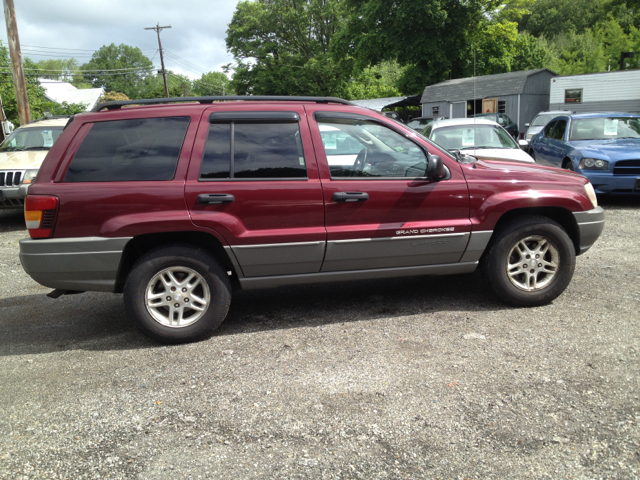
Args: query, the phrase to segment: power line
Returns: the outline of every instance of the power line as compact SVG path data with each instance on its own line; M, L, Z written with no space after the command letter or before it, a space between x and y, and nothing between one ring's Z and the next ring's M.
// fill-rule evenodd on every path
M91 50L87 49L77 49L69 48L47 47L43 46L27 45L22 45L22 47L32 48L43 49L55 50L70 51L81 51L94 52L100 50L98 49ZM152 49L146 49L144 50L140 50L144 52L150 52L154 50Z
M83 70L78 68L73 70L85 72L109 72L124 71L122 72L131 71L137 71L148 70L150 71L155 69L158 67L152 66L148 67L134 67L119 69L105 69ZM32 71L55 72L64 72L69 71L64 69L48 69L28 68L23 69L26 70Z

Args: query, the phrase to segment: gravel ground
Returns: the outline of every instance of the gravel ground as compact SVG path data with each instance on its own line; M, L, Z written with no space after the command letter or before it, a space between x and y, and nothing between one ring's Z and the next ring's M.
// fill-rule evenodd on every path
M578 259L576 273L567 291L549 306L527 309L509 308L495 299L480 274L332 284L235 293L229 317L213 337L200 343L166 347L147 340L126 322L121 295L89 293L52 299L21 270L17 241L26 235L20 213L0 213L0 478L278 479L330 479L640 479L640 314L640 199L601 199L607 211L605 232L593 248Z

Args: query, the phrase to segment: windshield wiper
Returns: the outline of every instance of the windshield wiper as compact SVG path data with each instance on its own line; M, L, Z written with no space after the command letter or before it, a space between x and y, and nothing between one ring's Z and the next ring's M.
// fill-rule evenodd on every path
M453 154L459 163L466 164L470 164L475 163L479 160L475 157L467 154L462 154L459 150L455 149L457 150L447 150L452 154Z
M31 150L48 150L51 148L49 147L39 146L35 146L33 147L29 147L22 149L26 151Z

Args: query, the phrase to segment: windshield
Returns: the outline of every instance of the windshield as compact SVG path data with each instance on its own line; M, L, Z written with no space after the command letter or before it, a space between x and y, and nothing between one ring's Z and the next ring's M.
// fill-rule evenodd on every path
M49 150L63 131L63 126L57 126L55 127L38 127L20 128L14 131L0 146L0 151L17 151L40 150Z
M423 128L431 122L433 122L433 118L427 118L423 119L415 119L410 121L407 125L412 128L416 129L418 128L422 129Z
M574 119L571 124L570 139L575 141L586 140L605 140L625 138L640 138L640 118L618 117L602 117L598 118L594 118Z
M431 139L440 146L449 150L458 150L480 148L519 148L511 136L502 128L496 125L462 125L436 129L432 132Z
M531 124L531 126L544 126L551 120L561 114L547 114L543 115L539 115L535 118Z

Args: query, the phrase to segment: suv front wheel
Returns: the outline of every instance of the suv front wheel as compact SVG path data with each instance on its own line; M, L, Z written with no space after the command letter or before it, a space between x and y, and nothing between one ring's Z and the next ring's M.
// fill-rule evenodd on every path
M484 257L483 266L492 287L499 297L510 304L523 307L544 305L552 301L564 291L571 280L575 267L575 250L570 238L562 227L552 220L545 217L526 217L508 224L499 234Z
M124 290L124 299L127 311L136 326L145 334L163 343L182 343L200 339L216 329L226 317L231 299L231 286L227 273L216 259L203 250L196 247L186 246L168 246L150 252L139 259L128 276Z

